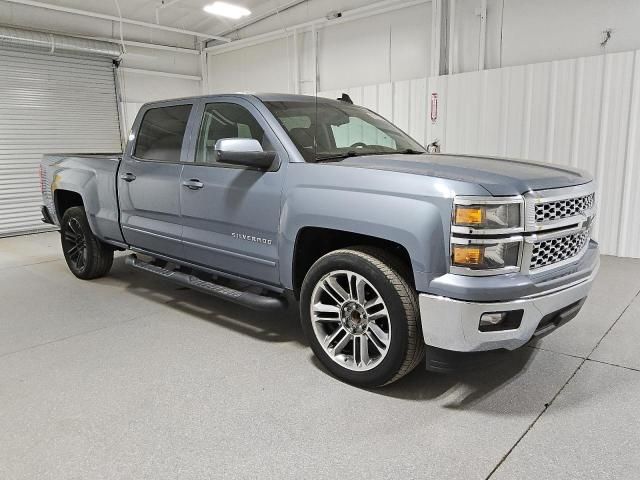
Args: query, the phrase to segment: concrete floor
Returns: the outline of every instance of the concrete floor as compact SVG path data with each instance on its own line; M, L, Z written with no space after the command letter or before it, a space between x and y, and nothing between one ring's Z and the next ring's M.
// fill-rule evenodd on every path
M0 479L323 478L426 478L495 479L638 478L640 466L640 261L605 256L592 293L580 316L536 345L513 353L506 363L480 371L448 376L427 373L419 368L396 384L382 390L364 391L339 382L324 372L305 345L295 313L263 315L176 286L147 274L132 272L118 258L110 276L90 283L75 279L67 269L61 255L57 233L0 239Z

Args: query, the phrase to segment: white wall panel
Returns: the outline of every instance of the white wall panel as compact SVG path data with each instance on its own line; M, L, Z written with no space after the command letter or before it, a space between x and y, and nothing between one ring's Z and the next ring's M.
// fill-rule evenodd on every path
M490 68L523 65L555 60L563 60L607 53L617 53L640 48L640 31L637 26L640 21L640 2L633 0L487 0L487 30L485 57L485 67ZM477 71L480 49L480 18L476 11L482 4L482 0L455 0L455 15L450 20L454 26L454 35L450 42L452 53L452 73ZM605 47L601 47L602 31L612 29L612 36Z
M607 46L607 52L618 52L636 49L640 46L640 37L638 33L638 23L640 19L640 3L635 0L535 0L504 0L502 43L503 52L502 65L507 66L545 61L555 59L559 60L601 54L604 49L599 45L602 38L602 31L609 28L613 30L612 37ZM461 0L469 3L471 7L480 0Z
M208 71L209 84L211 93L256 92L292 92L292 66L291 55L293 51L293 45L290 37L285 39L280 39L228 52L208 55Z
M319 64L320 90L327 90L371 83L379 83L427 76L430 63L431 3L427 3L337 25L329 25L319 30Z

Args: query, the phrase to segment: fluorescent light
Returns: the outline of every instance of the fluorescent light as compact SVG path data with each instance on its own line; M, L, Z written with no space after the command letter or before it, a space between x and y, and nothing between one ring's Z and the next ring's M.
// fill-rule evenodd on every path
M234 19L239 19L246 16L250 15L251 11L243 7L242 7L224 2L217 1L213 3L204 7L204 11L211 14L216 15L222 16Z

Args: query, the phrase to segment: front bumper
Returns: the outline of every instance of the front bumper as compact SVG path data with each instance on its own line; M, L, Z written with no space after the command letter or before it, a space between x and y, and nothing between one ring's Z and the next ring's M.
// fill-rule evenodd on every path
M482 302L457 300L446 297L421 293L419 299L421 319L425 343L429 346L445 350L461 352L475 352L499 349L513 350L524 345L535 335L542 335L547 333L574 316L581 306L581 301L587 296L599 266L599 261L596 257L591 273L588 277L566 287L521 298L516 300L500 302ZM518 327L510 330L490 331L479 331L479 321L483 313L517 311L522 310L522 318Z

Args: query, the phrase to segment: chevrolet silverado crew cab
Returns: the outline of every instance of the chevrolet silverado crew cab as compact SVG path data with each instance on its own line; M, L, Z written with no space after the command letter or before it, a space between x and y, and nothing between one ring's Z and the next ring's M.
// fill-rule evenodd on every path
M589 236L595 213L594 183L587 174L564 167L506 159L429 153L417 142L377 114L347 101L281 94L231 94L182 99L145 104L138 114L123 155L46 155L42 161L43 219L60 227L63 256L75 277L91 280L109 273L115 250L130 250L127 265L255 309L277 309L298 301L302 326L315 355L332 374L346 382L365 387L382 386L403 377L426 358L427 369L444 371L488 351L514 350L575 316L584 302L599 264L598 246Z

